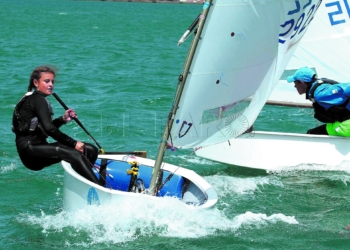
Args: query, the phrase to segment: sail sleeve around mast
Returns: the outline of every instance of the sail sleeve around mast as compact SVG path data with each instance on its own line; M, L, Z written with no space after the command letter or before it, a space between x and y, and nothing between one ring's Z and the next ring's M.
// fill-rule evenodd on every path
M191 26L190 29L193 29L197 22L198 24L197 33L196 31L195 39L193 40L186 59L184 67L184 73L180 76L173 103L173 106L168 116L161 141L159 146L158 151L150 184L149 190L148 190L151 195L156 195L158 191L161 172L160 170L163 161L164 153L166 149L167 144L167 140L171 137L170 133L174 122L174 116L176 115L180 99L183 92L183 89L193 57L195 51L198 44L199 38L203 29L209 9L211 5L212 0L208 0L204 4L202 12L198 19L198 23L196 20Z

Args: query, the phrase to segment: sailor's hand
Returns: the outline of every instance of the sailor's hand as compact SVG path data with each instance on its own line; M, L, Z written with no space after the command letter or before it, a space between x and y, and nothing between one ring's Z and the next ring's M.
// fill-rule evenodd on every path
M77 118L77 116L74 110L75 109L69 108L71 109L66 110L64 115L63 116L64 121L68 122L75 118Z
M83 142L79 142L79 140L76 144L75 149L83 153L84 153L84 147L85 147Z

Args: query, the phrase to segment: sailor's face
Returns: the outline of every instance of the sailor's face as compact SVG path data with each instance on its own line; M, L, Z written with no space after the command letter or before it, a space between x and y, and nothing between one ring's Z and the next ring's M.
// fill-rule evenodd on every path
M295 82L294 80L295 86L295 87L297 90L299 94L300 95L305 94L303 93L307 93L306 92L307 85L302 81L296 80Z
M41 73L41 76L39 80L34 79L34 84L37 90L46 95L51 95L53 91L54 87L54 80L55 76L51 73L47 72L48 73L45 72Z

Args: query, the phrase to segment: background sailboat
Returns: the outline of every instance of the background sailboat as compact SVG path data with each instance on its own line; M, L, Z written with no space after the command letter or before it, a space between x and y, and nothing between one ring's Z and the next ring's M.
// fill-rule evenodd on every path
M349 82L350 74L348 62L350 57L350 52L348 49L350 41L350 10L348 1L340 1L336 2L329 0L324 0L321 5L313 22L308 30L290 61L283 75L269 98L268 104L274 102L283 105L289 105L299 107L305 105L311 107L311 102L305 99L305 95L301 96L295 93L294 83L286 84L286 76L292 75L298 68L306 66L314 69L319 77L324 77L342 82Z
M275 170L302 164L313 164L327 166L333 166L332 170L345 161L350 160L350 142L348 138L288 133L276 133L255 131L248 134L244 134L235 139L198 150L197 155L210 159L235 165L270 170ZM349 45L350 41L350 24L349 19L350 13L348 1L333 1L327 0L322 2L307 33L296 50L284 73L267 102L269 104L299 107L311 107L311 102L305 99L305 95L299 96L296 91L293 83L287 84L285 80L287 75L291 75L300 67L307 66L315 69L319 77L324 77L343 82L349 81L350 77L349 67L347 63L350 57Z

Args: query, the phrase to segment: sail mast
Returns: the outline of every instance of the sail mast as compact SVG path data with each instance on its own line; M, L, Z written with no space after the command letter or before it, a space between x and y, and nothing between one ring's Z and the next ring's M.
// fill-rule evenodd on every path
M156 191L157 182L161 166L166 148L166 145L174 120L184 87L194 55L199 40L201 35L208 12L212 2L212 0L208 0L204 3L202 12L200 16L197 31L195 37L193 38L191 46L188 53L187 58L184 65L182 74L179 77L178 84L171 111L168 116L168 117L160 143L156 160L149 189L149 193L152 195L156 195L157 189Z

